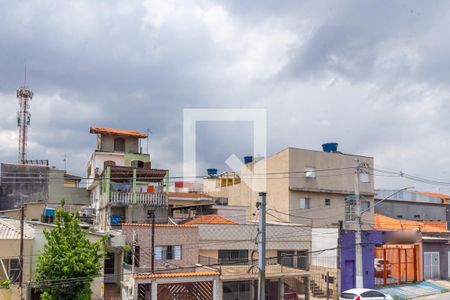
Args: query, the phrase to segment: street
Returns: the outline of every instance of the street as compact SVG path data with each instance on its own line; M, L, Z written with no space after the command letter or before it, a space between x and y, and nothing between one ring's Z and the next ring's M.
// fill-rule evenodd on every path
M427 296L416 298L414 299L419 300L439 300L450 299L450 293L442 293L444 294L433 295Z

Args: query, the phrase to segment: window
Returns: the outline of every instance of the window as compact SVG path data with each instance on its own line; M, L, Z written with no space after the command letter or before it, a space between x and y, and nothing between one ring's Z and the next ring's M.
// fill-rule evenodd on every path
M135 246L135 252L134 263L135 267L139 267L140 265L140 246Z
M114 255L115 254L110 252L106 254L106 256L104 260L104 273L107 274L114 274Z
M131 167L136 168L144 168L145 163L142 161L138 160L135 160L131 161Z
M310 209L310 198L301 198L300 201L300 209Z
M421 216L419 215L414 215L415 220L416 219L420 219Z
M398 220L399 219L402 219L404 217L401 215L397 215Z
M155 249L155 260L181 260L181 246L177 245L178 246L174 246L168 245L170 246L156 246Z
M366 298L370 298L385 299L385 295L377 291L368 291L361 294L361 297Z
M366 171L361 171L359 174L359 181L362 183L369 183L370 181L369 173L365 172Z
M122 138L115 138L114 141L114 151L125 152L125 140Z
M361 200L361 212L369 212L370 210L370 202L368 201Z
M331 200L329 199L325 199L325 206L330 206L331 204Z
M345 221L354 221L355 219L355 200L353 199L349 200L346 200L345 203Z
M316 174L315 167L305 167L304 169L306 179L307 178L316 178Z
M19 259L10 259L9 262L9 277L11 282L16 282L19 280L20 272L20 263Z
M219 250L218 254L219 258L219 264L224 263L233 263L248 262L248 250Z
M358 296L356 294L348 293L342 293L340 296L340 298L345 299L354 299Z
M294 265L294 261L295 251L278 251L278 255L277 256L278 258L278 262L280 265L293 267Z

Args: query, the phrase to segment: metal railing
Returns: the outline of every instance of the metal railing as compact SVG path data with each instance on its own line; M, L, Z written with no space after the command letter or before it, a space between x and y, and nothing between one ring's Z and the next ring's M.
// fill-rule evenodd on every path
M110 196L110 203L133 204L142 204L163 205L167 205L167 197L165 193L155 193L141 192L135 193L136 197L135 198L135 203L134 201L132 192L123 192L111 191Z

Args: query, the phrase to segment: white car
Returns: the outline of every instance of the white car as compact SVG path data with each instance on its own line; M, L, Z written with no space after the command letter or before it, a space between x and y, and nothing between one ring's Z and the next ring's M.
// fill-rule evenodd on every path
M394 299L390 296L382 293L382 292L376 290L368 289L359 288L355 289L351 289L341 293L340 298L340 300L392 300Z

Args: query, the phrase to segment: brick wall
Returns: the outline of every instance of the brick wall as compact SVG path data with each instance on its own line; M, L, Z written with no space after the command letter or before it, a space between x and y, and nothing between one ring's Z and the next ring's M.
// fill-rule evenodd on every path
M199 239L198 228L195 226L182 226L157 224L155 228L155 246L181 246L181 260L169 260L165 261L155 260L155 268L160 269L164 269L166 264L181 266L191 266L198 263L199 248L198 250ZM125 225L122 227L122 231L126 238L126 242L131 245L133 237L133 231L134 229L137 239L136 245L140 247L140 269L149 269L151 266L151 225L143 224L141 225Z

